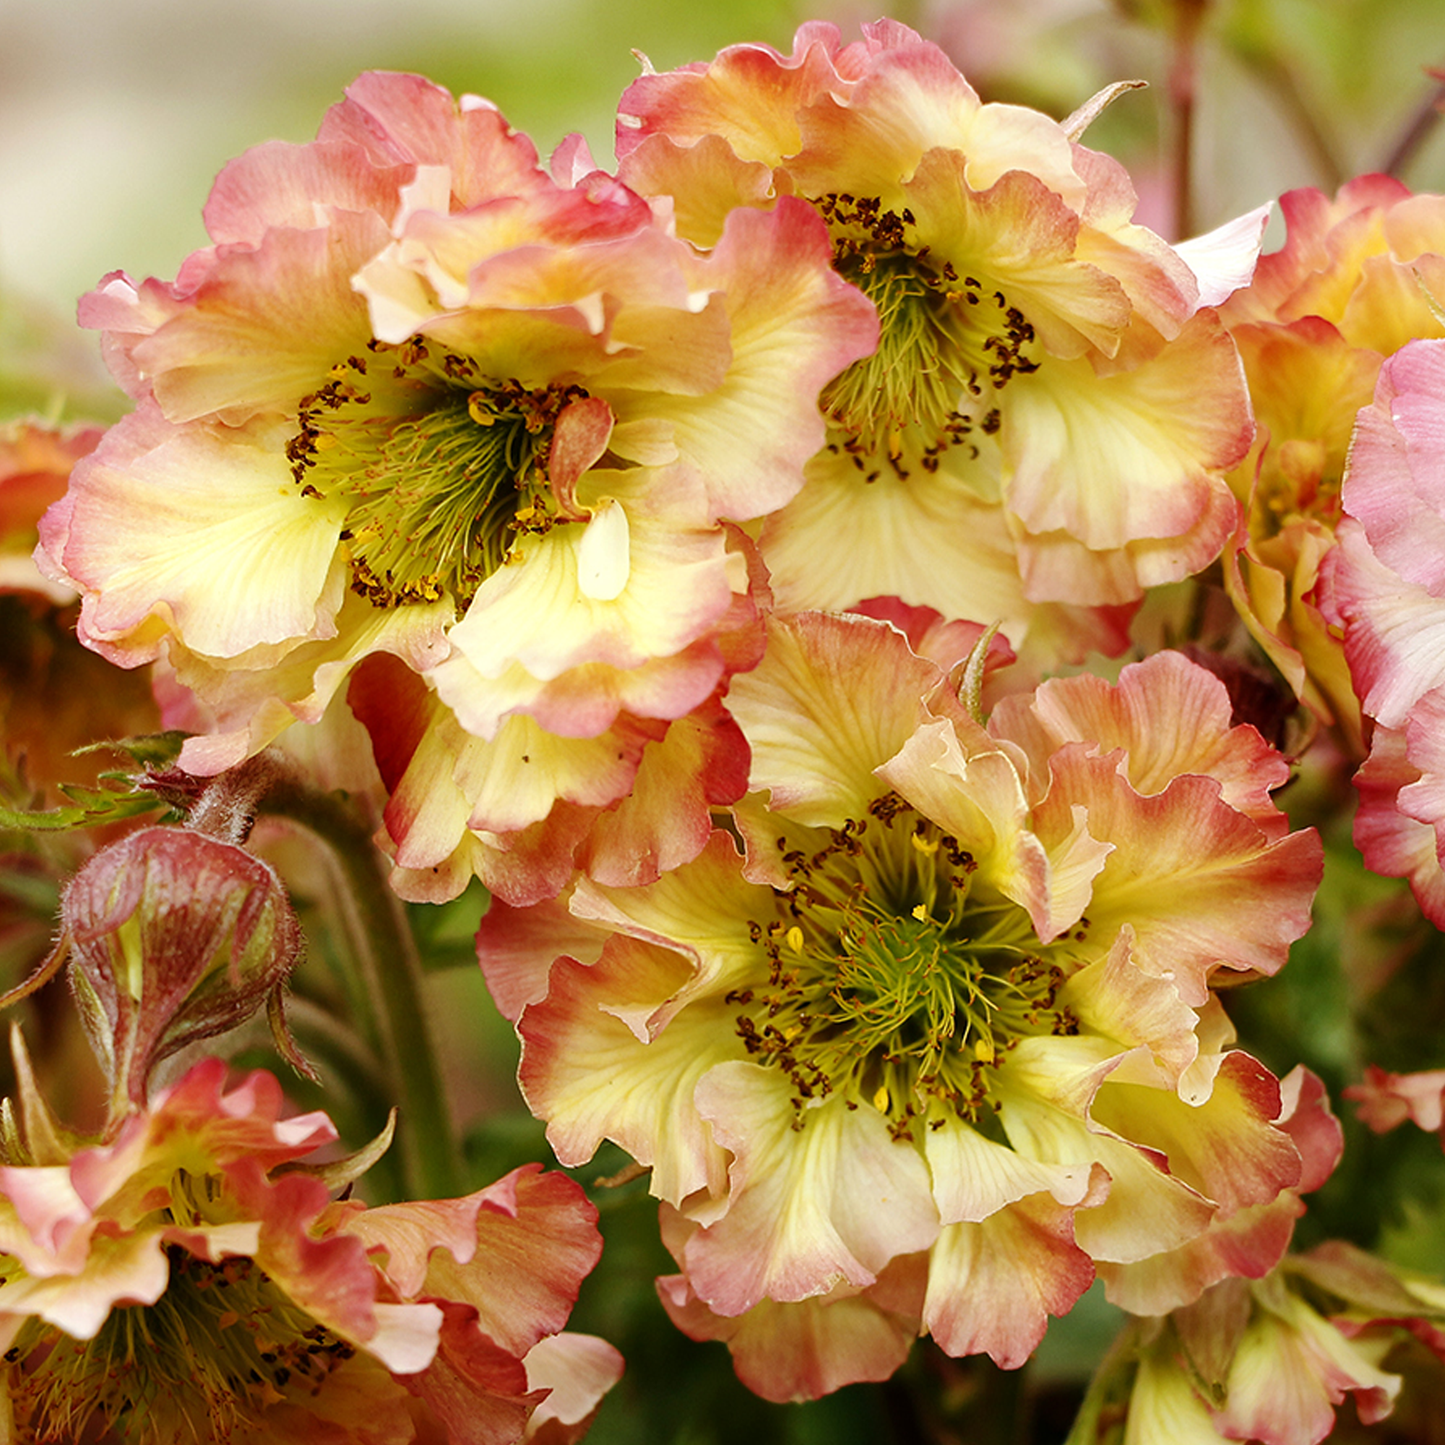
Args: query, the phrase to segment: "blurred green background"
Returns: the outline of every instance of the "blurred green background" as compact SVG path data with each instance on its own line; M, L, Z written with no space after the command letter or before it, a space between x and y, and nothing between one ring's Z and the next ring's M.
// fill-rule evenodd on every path
M223 161L264 138L306 140L348 81L365 68L417 69L454 90L485 94L547 154L568 131L583 131L604 167L611 159L611 117L619 94L639 70L631 51L644 51L659 69L709 57L729 42L761 41L786 49L796 23L812 16L836 19L849 34L882 7L771 0L405 0L0 0L0 282L63 313L109 269L169 277L204 237L199 212L212 177ZM1295 184L1332 185L1345 174L1378 165L1432 88L1421 67L1445 62L1441 0L1213 0L1200 47L1199 222L1212 225ZM1169 0L910 0L887 9L942 43L986 98L1022 99L1063 116L1108 80L1142 76L1153 90L1127 97L1090 133L1090 143L1118 152L1136 169L1146 218L1166 229L1157 172L1167 139L1158 119L1169 65ZM1437 134L1412 164L1406 178L1421 189L1445 187L1445 148Z

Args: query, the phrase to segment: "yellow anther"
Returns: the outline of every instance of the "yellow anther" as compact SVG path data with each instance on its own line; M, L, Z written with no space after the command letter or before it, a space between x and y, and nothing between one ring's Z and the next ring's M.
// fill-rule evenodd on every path
M785 936L787 944L791 950L797 953L801 953L804 945L804 935L801 928L795 925L788 929Z
M887 1112L890 1104L890 1096L886 1086L879 1086L873 1097L873 1105L881 1112Z
M913 917L920 922L928 920L928 911L925 904L919 902L911 911Z
M488 427L494 424L498 419L497 415L485 393L478 390L470 395L468 401L468 414L475 423L481 426Z
M987 1064L994 1062L995 1050L991 1038L981 1035L974 1043L974 1053L979 1062Z
M931 856L939 850L939 840L925 838L914 832L910 837L910 842L915 849L926 856Z

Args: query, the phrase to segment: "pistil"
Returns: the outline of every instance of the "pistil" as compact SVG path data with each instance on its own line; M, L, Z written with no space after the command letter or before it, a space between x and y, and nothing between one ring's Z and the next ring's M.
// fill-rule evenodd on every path
M1074 939L1044 948L1021 907L975 886L976 862L954 839L890 794L876 801L869 818L850 821L812 853L779 842L792 887L777 891L779 919L771 925L752 924L752 938L766 960L766 983L731 993L728 1000L743 1006L735 1025L749 1055L786 1073L794 1089L795 1128L803 1127L809 1102L840 1093L851 1109L867 1102L888 1116L895 1138L910 1138L917 1120L940 1128L949 1115L976 1122L990 1105L991 1080L1022 1037L1077 1032L1078 1022L1057 1000L1061 986L1078 961Z
M585 392L572 385L530 390L517 381L483 377L469 359L435 348L418 337L399 347L372 342L367 356L352 355L332 368L325 383L298 404L298 431L286 447L294 478L307 495L344 498L349 505L343 537L350 550L353 589L379 607L435 602L447 596L464 608L482 584L507 562L519 534L542 534L561 521L552 496L547 464L555 425L562 409Z
M1032 325L1004 294L973 275L961 275L950 261L935 257L917 239L913 212L887 210L878 199L831 193L813 200L834 238L834 269L873 301L880 319L880 341L875 353L852 364L826 389L822 404L841 432L832 447L848 453L867 481L877 480L885 464L903 479L915 464L927 473L937 470L941 453L960 443L975 447L974 432L990 435L999 427L996 393L1014 376L1038 369L1028 350L1035 337Z

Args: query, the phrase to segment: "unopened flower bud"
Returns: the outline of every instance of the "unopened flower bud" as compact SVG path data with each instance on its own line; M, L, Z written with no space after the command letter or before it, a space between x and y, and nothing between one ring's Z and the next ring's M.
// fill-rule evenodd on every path
M189 828L149 826L102 850L69 883L62 898L62 925L71 949L70 983L91 1042L109 1076L115 1105L142 1105L149 1076L157 1063L186 1045L237 1026L280 991L299 956L303 936L278 876L266 863L236 845Z

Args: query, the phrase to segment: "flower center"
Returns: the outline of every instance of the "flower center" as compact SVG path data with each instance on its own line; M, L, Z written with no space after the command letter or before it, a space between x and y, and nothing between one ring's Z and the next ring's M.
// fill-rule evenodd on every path
M286 446L294 477L307 496L342 497L349 506L343 536L351 551L352 589L379 607L434 602L448 595L464 608L484 581L507 561L513 542L520 533L542 534L564 518L555 514L547 468L555 422L567 404L586 394L576 386L527 389L516 381L480 377L471 361L415 338L400 346L369 342L370 357L352 356L332 367L326 382L298 404L299 430Z
M1021 1037L1078 1032L1077 1017L1056 1002L1059 989L1080 960L1069 946L1085 934L1082 928L1061 945L1041 946L1022 908L974 884L975 862L951 836L919 816L893 794L871 804L869 819L847 822L818 852L784 851L792 888L777 891L778 922L750 928L767 961L767 983L727 996L748 1010L737 1017L737 1030L751 1056L786 1073L794 1087L795 1127L802 1127L807 1100L842 1093L851 1109L864 1100L889 1116L895 1138L912 1138L912 1121L925 1116L936 1129L949 1114L974 1122L989 1103L990 1081Z
M995 395L1013 375L1038 369L1025 352L1035 333L1021 311L974 276L960 276L951 262L931 259L928 248L908 241L914 214L884 209L879 199L830 193L813 201L834 237L834 269L873 301L881 321L878 350L848 367L824 392L823 406L845 435L841 445L865 474L884 456L901 478L907 475L904 454L917 453L917 464L930 473L937 469L939 454L979 431L990 436L1000 424Z
M356 1352L353 1346L329 1333L288 1297L250 1257L232 1257L213 1264L176 1245L168 1245L169 1279L166 1291L154 1305L113 1308L93 1340L74 1340L38 1317L29 1318L4 1356L4 1385L14 1409L18 1439L41 1441L116 1439L131 1445L168 1445L179 1440L229 1439L235 1429L260 1420L271 1405L315 1396L331 1372ZM177 1188L205 1184L178 1174Z

